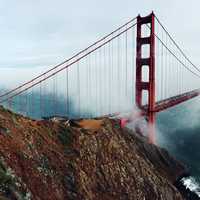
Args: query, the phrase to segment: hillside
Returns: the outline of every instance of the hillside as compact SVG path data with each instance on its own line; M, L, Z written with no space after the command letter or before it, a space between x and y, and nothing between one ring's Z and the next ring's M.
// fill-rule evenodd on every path
M13 113L0 106L0 199L11 199L60 200L105 200L118 199L153 200L157 199L170 200L182 200L183 198L178 190L173 184L179 177L186 173L185 167L173 158L164 150L153 145L148 144L144 138L128 129L121 129L117 119L113 119L105 118L93 120L82 120L78 121L74 120L65 121L47 120L36 121Z

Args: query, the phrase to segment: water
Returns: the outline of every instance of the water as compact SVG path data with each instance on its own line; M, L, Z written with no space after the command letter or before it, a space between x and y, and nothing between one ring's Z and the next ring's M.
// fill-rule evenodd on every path
M200 99L199 97L182 104L181 104L166 111L162 112L157 115L157 122L158 132L157 136L159 145L165 148L175 157L179 160L185 163L187 167L188 167L192 177L182 180L186 186L191 188L200 191Z
M198 182L196 181L194 177L186 177L188 178L184 178L181 180L183 184L184 184L186 188L191 189L189 190L195 193L200 197L200 186Z

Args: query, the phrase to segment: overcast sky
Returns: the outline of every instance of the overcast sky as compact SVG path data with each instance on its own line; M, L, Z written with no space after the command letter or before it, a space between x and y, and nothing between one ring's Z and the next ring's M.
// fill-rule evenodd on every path
M10 0L0 0L0 68L30 68L47 66L51 66L64 60L105 34L110 32L117 27L135 16L139 13L144 16L154 10L155 13L165 25L177 41L196 64L200 63L200 55L199 57L200 48L199 44L200 26L199 22L200 16L200 2L196 0L185 1L181 0L120 0L86 0L82 1L72 0Z

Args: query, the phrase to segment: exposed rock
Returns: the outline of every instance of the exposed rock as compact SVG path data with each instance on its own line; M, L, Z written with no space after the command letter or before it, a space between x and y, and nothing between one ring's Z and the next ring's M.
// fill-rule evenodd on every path
M136 200L180 200L184 199L174 184L178 177L187 172L184 166L179 162L173 158L164 150L153 145L148 144L144 138L127 129L121 129L118 120L106 118L93 120L85 120L71 121L67 123L58 120L55 122L51 120L35 121L29 119L0 108L0 116L3 116L3 121L0 121L0 125L10 131L10 136L8 137L4 134L0 134L0 155L3 168L0 167L0 173L7 174L7 170L10 169L15 178L11 178L4 175L0 180L0 198L11 199L63 200L67 199L76 200L121 200L125 199ZM15 120L13 122L13 115Z

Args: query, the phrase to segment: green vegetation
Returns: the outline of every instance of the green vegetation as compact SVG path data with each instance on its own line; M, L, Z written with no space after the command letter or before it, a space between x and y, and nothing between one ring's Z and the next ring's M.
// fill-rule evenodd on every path
M60 127L59 134L58 133L58 138L63 145L67 147L69 147L71 144L73 140L73 132L70 127Z
M1 159L0 162L0 192L4 194L6 194L4 195L12 198L10 199L28 200L32 199L31 198L31 194L30 192L26 192L21 186L22 186L18 179L10 168L6 168L6 167L3 161ZM19 187L21 187L21 188L19 191Z

